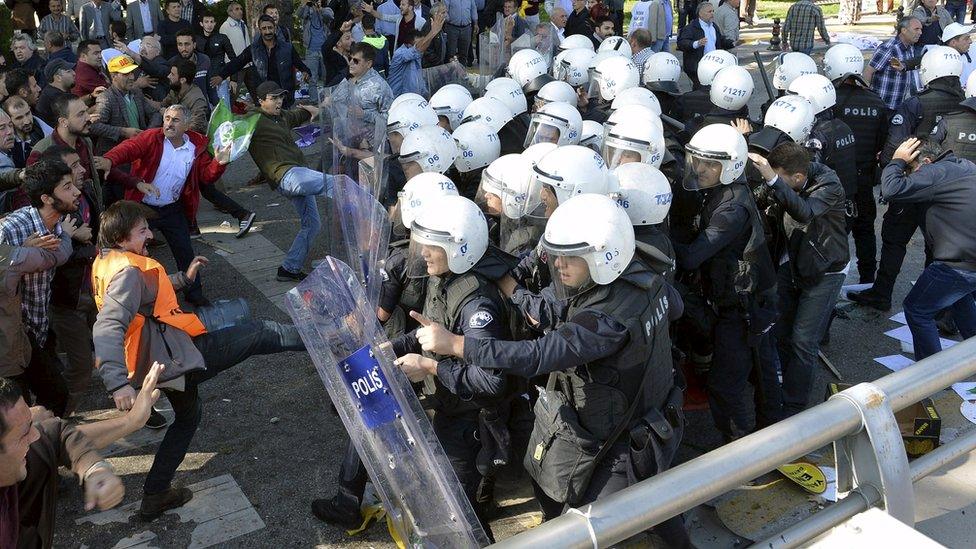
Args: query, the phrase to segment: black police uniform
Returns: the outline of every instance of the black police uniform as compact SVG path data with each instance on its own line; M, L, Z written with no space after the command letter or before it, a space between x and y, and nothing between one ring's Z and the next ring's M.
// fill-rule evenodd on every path
M956 157L976 162L976 98L968 98L961 102L958 110L942 117L932 138L943 144L944 148L952 150Z
M856 155L857 177L855 196L856 215L850 220L849 226L855 242L858 271L861 283L873 282L877 265L877 249L875 227L877 208L873 190L878 181L878 156L886 141L891 114L887 106L877 93L853 77L836 85L837 102L833 109L835 117L845 122L854 134Z
M530 116L527 112L517 115L503 127L498 133L500 144L500 156L508 154L518 154L524 151L524 145L530 122Z
M813 156L813 161L823 164L836 172L846 192L848 217L853 217L855 213L854 199L856 195L858 174L857 169L857 159L856 140L853 132L849 126L841 120L833 117L833 112L828 110L818 114L814 126L808 139L804 144Z
M548 381L535 406L536 420L524 462L534 480L534 488L546 519L559 515L565 504L580 506L630 485L629 475L642 479L668 468L681 437L681 392L675 388L668 327L674 305L668 298L666 282L637 260L633 261L618 279L606 286L593 286L567 301L566 321L542 338L515 342L465 337L464 358L470 364L489 364L512 375L527 378L549 374ZM672 546L688 546L688 540L679 516L654 528ZM632 427L612 443L597 462L598 448L623 427ZM656 463L653 456L656 449L662 458Z
M678 97L675 102L675 118L683 121L687 124L694 122L698 118L703 117L715 107L711 102L710 97L710 86L704 86L685 93Z
M690 118L686 119L685 133L690 139L699 129L708 125L715 124L728 125L738 119L749 119L748 105L736 110L732 110L726 109L716 106L710 102L709 104L710 108L703 116Z
M881 165L888 165L896 148L906 139L916 135L929 136L943 116L959 109L959 103L965 99L958 77L950 76L933 80L921 93L904 101L892 118L887 142L881 156ZM882 304L890 306L894 283L900 270L909 241L924 221L926 205L921 203L901 203L892 201L884 215L881 232L882 245L879 267L873 287L869 291L851 296L856 302L860 296L867 294Z
M776 394L776 376L768 357L760 361L760 356L771 349L767 332L775 315L775 274L754 198L743 177L729 185L721 185L704 191L704 202L700 216L698 237L689 245L676 244L678 266L684 271L701 270L702 293L709 304L705 314L713 317L713 345L722 352L715 353L708 379L708 388L710 407L715 424L726 439L733 439L753 431L750 409L751 404L746 398L745 389L753 369L758 368L761 380L758 390L763 394ZM775 421L779 415L778 404L773 397L763 401L757 413L757 424L764 425Z
M667 227L666 222L658 225L651 225L635 226L636 253L639 259L655 273L663 277L670 284L674 284L675 266L675 252L671 240L666 231Z
M484 508L475 503L481 476L476 466L481 444L479 440L479 410L500 404L508 392L506 377L487 362L472 362L429 353L423 355L438 361L437 375L425 383L425 397L433 411L432 425L466 493L481 518L486 530L491 535L484 516ZM508 339L510 334L505 303L493 281L507 272L509 266L497 260L496 256L487 253L468 273L428 277L423 315L451 331L475 339ZM397 356L422 351L414 331L392 341L393 349ZM484 368L474 367L480 363Z

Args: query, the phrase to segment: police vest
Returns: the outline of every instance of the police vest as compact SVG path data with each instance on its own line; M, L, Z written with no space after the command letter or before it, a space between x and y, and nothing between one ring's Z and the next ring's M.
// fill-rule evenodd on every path
M636 256L656 274L662 276L669 284L673 283L676 266L674 249L670 238L661 230L649 231L643 227L635 227L636 239Z
M112 250L99 254L92 266L92 278L94 301L99 311L101 310L111 281L122 270L131 266L138 268L146 277L155 275L157 283L157 295L151 311L139 310L128 326L124 339L126 366L131 380L137 368L142 335L147 313L156 322L168 325L183 331L193 338L206 332L206 328L195 314L183 312L179 307L174 288L161 264L152 258L128 252Z
M643 400L631 419L636 419L652 408L661 408L673 384L673 365L669 332L667 292L663 277L650 275L650 288L627 281L625 276L608 285L597 286L577 297L570 303L566 318L571 319L583 309L598 310L625 326L629 335L626 346L614 354L583 365L554 373L550 385L563 394L567 402L576 413L580 426L597 440L604 441L608 439L617 425L623 420L633 400L639 398ZM644 384L643 395L636 394L644 375L650 376Z
M402 289L398 304L408 311L421 311L424 305L427 280L423 277L406 277ZM402 239L404 240L395 241L390 244L391 248L399 250L402 254L409 245L410 239Z
M498 303L502 302L498 289L492 282L473 272L469 271L463 274L444 277L430 276L427 281L426 298L423 311L425 317L453 331L457 325L465 305L470 301L478 297L485 297ZM431 375L425 383L424 393L434 396L436 410L440 412L455 415L466 413L476 413L485 403L477 403L470 399L463 400L446 389ZM450 357L424 351L423 356L439 361ZM495 319L495 322L504 322L506 319ZM498 308L503 310L503 305Z
M959 157L976 162L976 112L968 109L963 111L947 114L943 119L946 130L946 138L943 145L951 150Z
M686 122L692 121L696 117L703 117L712 110L713 106L710 100L710 86L696 90L690 91L680 96L677 103L680 108L682 120Z
M837 174L843 186L848 199L853 200L856 190L858 177L856 139L852 131L843 121L833 118L817 122L811 135L807 142L807 148L812 150L816 155L819 151L819 161L834 170Z
M926 136L930 134L944 115L959 110L959 103L965 99L964 95L960 89L939 82L935 82L928 88L917 95L921 108L921 119L915 131L915 135Z
M875 92L858 86L845 84L838 88L838 100L833 110L835 117L845 122L854 134L858 165L871 164L876 162L875 158L885 142L877 137L885 131L889 122L887 106Z

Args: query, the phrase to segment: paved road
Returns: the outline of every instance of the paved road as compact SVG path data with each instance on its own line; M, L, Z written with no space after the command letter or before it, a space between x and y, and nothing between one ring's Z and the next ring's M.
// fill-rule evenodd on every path
M342 544L354 547L392 546L384 528L375 528L353 539L313 518L308 510L310 499L334 492L337 464L345 445L344 428L330 408L328 397L308 358L298 353L287 353L269 358L254 358L206 383L201 390L205 416L191 449L191 456L177 480L187 485L230 473L263 521L266 527L219 545L227 547L295 547ZM169 515L148 526L133 523L75 524L84 515L80 490L74 485L66 483L60 499L56 547L113 547L122 540L150 530L156 538L147 545L134 545L131 540L118 546L179 547L188 545L197 523L181 523L176 515ZM899 352L897 343L881 333L896 326L886 318L901 308L897 307L888 315L857 309L833 323L831 344L823 349L848 382L872 380L888 372L871 358ZM286 250L299 224L289 203L267 187L242 187L257 171L246 156L230 166L221 182L233 198L260 214L252 242L269 243ZM203 281L210 299L244 297L256 317L287 321L287 316L261 290L254 276L245 276L229 247L218 243L219 249L200 242L196 250L212 260ZM154 446L133 449L112 458L127 487L126 504L141 498L141 481L150 464ZM679 457L685 461L719 444L706 412L689 413L690 428ZM895 302L899 304L922 265L921 235L916 235L910 246L905 268L896 287ZM532 503L517 499L509 513L520 516L496 522L496 533L503 538L527 526ZM89 394L84 408L95 411L107 409L111 403L97 381ZM204 231L217 230L224 217L210 210L205 202L202 215ZM822 370L817 372L812 395L817 398L831 377ZM757 78L757 92L753 99L754 116L765 97L753 65L748 66ZM525 478L511 482L506 495L525 495ZM324 237L317 240L311 258L321 258L328 252ZM155 253L169 269L175 267L167 248L159 248ZM205 240L218 242L218 236L205 234ZM696 536L713 536L713 532L701 531ZM326 212L326 202L320 199L320 210Z

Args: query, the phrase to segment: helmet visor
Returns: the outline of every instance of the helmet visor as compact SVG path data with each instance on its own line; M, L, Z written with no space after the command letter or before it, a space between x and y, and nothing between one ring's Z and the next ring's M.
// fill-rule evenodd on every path
M566 129L564 125L549 117L544 118L535 118L530 124L523 146L526 147L539 143L547 143L560 144L563 135Z
M720 159L697 156L690 151L686 156L686 161L684 177L682 184L685 189L691 191L697 191L712 188L721 184L721 177L723 169L723 163Z
M544 231L545 221L541 216L524 216L514 219L503 215L501 219L500 239L499 244L502 250L517 257L521 257L536 247Z
M590 268L586 256L598 253L594 248L584 243L568 246L550 244L543 238L541 242L541 247L550 271L552 286L557 300L567 301L572 299L594 286L590 272Z
M485 170L481 174L481 181L475 196L475 202L486 215L497 217L501 215L502 208L501 194L504 184Z
M414 222L411 227L411 239L408 251L406 274L407 278L422 278L432 275L443 275L449 273L448 258L447 250L453 246L453 240L450 234L445 232L427 229Z

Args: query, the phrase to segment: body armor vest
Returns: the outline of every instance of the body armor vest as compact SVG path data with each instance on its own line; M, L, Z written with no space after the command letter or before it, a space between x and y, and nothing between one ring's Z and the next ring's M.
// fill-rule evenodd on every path
M947 82L943 82L939 79L931 83L929 87L917 95L921 108L921 119L915 131L915 135L926 136L930 134L944 115L959 110L959 103L965 99L964 94L956 79L954 87L952 83L953 78L949 77Z
M959 157L976 163L976 111L967 108L964 110L946 115L943 119L946 130L946 137L943 143L945 147L950 149Z

